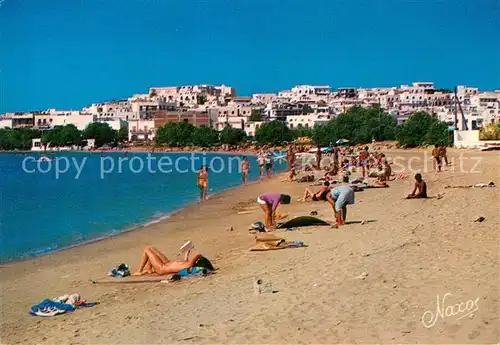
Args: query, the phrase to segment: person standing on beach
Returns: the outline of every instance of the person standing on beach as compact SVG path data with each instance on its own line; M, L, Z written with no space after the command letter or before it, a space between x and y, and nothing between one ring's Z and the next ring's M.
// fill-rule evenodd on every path
M364 179L366 174L366 170L370 167L368 167L369 163L369 157L370 155L368 150L369 150L368 146L366 146L359 154L359 162L361 166L362 172L362 178Z
M275 193L266 193L260 195L257 199L257 201L261 207L265 214L265 218L266 232L276 227L275 216L276 210L280 204L289 204L292 198L288 195Z
M208 172L206 166L202 166L199 171L197 175L197 185L200 190L200 202L201 202L208 199Z
M242 182L245 186L246 185L248 184L249 166L249 162L246 156L244 156L240 166L241 171L242 175Z
M442 145L439 149L441 159L442 163L444 161L445 166L449 166L448 160L447 157L447 149L445 145Z
M294 167L295 163L295 155L292 144L291 146L290 144L287 154L287 160L290 172Z
M273 165L272 160L272 153L269 151L268 151L265 157L265 167L266 173L268 178L271 178L272 169Z
M432 155L434 159L436 164L436 168L437 172L441 172L441 163L442 165L441 158L441 151L438 145L435 145L434 149L432 151Z
M321 170L321 149L319 145L317 146L316 157L316 170Z
M264 171L265 159L264 154L261 150L258 155L257 160L259 167L260 178L262 179L264 176Z

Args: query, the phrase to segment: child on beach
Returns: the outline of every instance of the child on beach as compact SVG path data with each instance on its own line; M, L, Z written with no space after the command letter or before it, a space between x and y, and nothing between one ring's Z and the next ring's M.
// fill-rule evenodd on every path
M276 220L275 214L277 209L280 204L289 204L292 198L288 195L275 193L266 193L260 195L257 199L257 201L261 207L264 212L265 216L265 220L266 230L268 231L276 226L275 220Z
M415 181L414 188L412 192L412 193L407 196L407 199L423 198L427 198L427 189L426 182L422 179L422 175L418 172L415 176ZM418 194L415 194L417 191L418 190Z
M347 186L340 186L331 190L331 192L326 194L326 198L332 207L335 214L336 222L337 225L345 225L345 222L347 214L347 204L354 204L355 200L354 191L351 187Z
M240 166L242 175L242 182L245 186L246 185L248 184L249 166L249 162L246 156L244 156Z

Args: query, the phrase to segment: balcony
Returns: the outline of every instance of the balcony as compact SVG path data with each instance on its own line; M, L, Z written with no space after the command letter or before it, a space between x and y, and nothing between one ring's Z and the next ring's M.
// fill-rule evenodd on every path
M136 130L132 129L131 131L130 129L130 134L133 135L152 135L154 133L153 130Z

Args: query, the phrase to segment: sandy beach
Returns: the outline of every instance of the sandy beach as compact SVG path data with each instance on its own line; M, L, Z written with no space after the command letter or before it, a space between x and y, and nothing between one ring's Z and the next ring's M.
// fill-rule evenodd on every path
M499 268L500 188L445 188L446 185L468 185L493 181L500 185L500 156L498 152L481 152L449 149L448 156L455 159L453 167L438 174L433 172L430 159L424 160L424 151L388 151L388 157L400 157L405 165L412 156L413 172L407 171L408 179L390 182L390 188L367 190L356 194L356 203L349 207L348 220L359 222L335 229L330 227L309 227L291 231L278 230L275 235L304 242L308 247L266 252L249 252L255 237L247 232L250 223L264 219L255 199L261 192L274 191L292 195L292 204L280 206L279 211L292 217L306 215L316 209L319 218L329 221L334 219L332 210L327 202L297 203L308 183L288 183L276 178L218 194L203 204L193 205L156 224L100 241L32 259L0 266L1 296L0 344L80 344L225 343L293 344L312 343L498 343L500 339ZM211 260L218 269L214 275L175 282L110 285L93 285L88 281L104 277L111 266L124 262L136 270L143 246L155 245L172 259L179 258L179 247L188 239L193 240L197 249ZM50 318L28 316L29 307L43 300L76 291L87 301L100 302L97 306ZM412 190L414 172L425 168L422 174L428 185L429 200L402 200ZM257 278L269 280L277 292L257 295L253 291L253 281ZM460 306L470 306L475 309L459 310ZM480 216L486 219L482 222L473 222ZM362 225L361 220L373 220Z

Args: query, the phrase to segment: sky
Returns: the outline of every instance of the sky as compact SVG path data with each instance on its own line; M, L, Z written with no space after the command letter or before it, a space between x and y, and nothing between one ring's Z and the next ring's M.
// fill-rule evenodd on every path
M437 87L452 88L456 85L475 86L485 90L500 89L500 0L179 0L0 0L0 112L55 109L73 110L98 102L126 98L135 93L148 93L148 87L203 84L228 85L235 87L238 95L284 90L298 84L329 85L333 87L363 87L396 86L417 81L434 81Z

